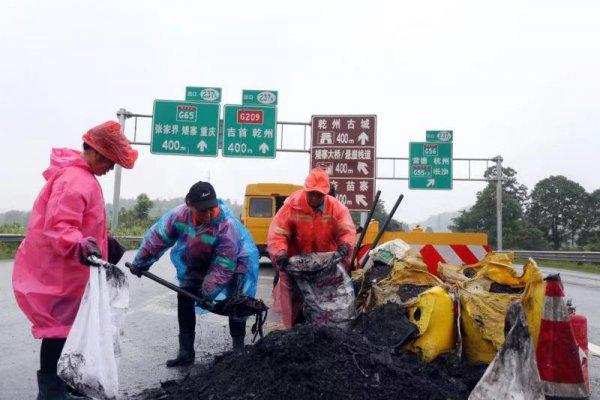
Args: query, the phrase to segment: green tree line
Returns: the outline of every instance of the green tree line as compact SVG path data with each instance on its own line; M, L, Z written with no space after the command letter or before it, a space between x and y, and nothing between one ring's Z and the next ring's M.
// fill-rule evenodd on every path
M503 237L503 247L509 249L524 249L531 250L560 249L600 251L600 189L588 193L580 184L560 175L548 177L539 181L530 192L526 186L518 182L517 173L513 168L503 168L502 209ZM482 191L478 192L475 204L469 209L461 212L460 216L454 219L450 230L457 232L488 232L490 245L496 247L496 182L491 180ZM491 179L495 178L495 167L491 167L485 173L486 178Z

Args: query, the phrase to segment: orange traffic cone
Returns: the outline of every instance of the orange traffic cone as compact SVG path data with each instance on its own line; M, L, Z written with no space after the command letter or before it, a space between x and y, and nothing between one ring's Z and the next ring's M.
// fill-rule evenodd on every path
M559 274L547 276L544 306L536 355L539 374L544 386L544 391L547 399L589 399L589 394L585 385L581 359L568 312L564 299L564 293Z

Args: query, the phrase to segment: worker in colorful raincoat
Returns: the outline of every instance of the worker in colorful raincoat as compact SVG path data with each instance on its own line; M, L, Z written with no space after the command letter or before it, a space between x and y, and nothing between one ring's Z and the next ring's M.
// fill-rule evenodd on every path
M258 251L250 235L223 202L217 198L214 188L210 183L199 181L191 187L185 199L186 203L167 212L146 234L132 264L128 264L132 272L139 276L160 258L167 249L171 248L170 257L176 269L180 287L209 301L228 296L243 294L254 296L258 277ZM176 357L167 361L168 368L193 363L195 356L194 346L196 318L195 301L178 293L179 350ZM246 323L245 318L229 317L229 325L235 353L243 353Z
M52 148L49 167L43 173L46 182L34 203L25 237L16 254L12 279L14 292L18 304L32 324L32 334L37 339L41 339L40 369L37 374L39 390L38 399L72 399L63 381L57 376L57 362L76 316L90 273L86 258L93 255L107 259L110 252L104 199L101 188L96 176L101 176L113 169L115 163L125 168L132 168L138 155L122 132L118 122L108 121L91 129L83 135L83 152L66 148Z
M351 250L356 242L355 227L348 209L334 197L329 195L330 185L327 173L319 168L314 168L305 180L304 188L290 195L275 216L269 228L267 242L268 252L273 263L278 270L279 278L273 290L274 309L280 313L284 326L288 328L303 321L302 308L302 296L291 277L283 271L291 256L315 252L323 252L338 251L342 257L344 266L349 269Z

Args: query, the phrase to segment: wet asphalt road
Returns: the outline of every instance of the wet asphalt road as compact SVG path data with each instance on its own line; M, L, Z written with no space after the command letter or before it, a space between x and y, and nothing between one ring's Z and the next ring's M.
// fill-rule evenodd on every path
M173 356L177 348L176 294L149 280L130 276L130 310L127 317L122 346L123 354L120 364L120 386L123 399L148 387L157 387L161 381L183 377L190 370L186 368L176 369L167 369L164 364L165 360ZM12 260L0 261L0 399L34 399L37 393L35 372L39 367L39 341L32 338L28 321L20 311L14 299L11 282ZM588 318L589 341L600 346L600 274L591 274L567 271L560 271L568 298L572 298L579 312ZM199 317L197 323L196 364L210 361L214 355L227 351L231 345L226 318L208 314ZM273 269L269 266L262 266L259 282L258 296L270 306ZM600 398L600 356L590 355L590 375L593 391L593 398ZM163 278L174 281L174 270L166 256L150 270ZM270 312L267 330L279 325L276 317ZM130 260L134 252L128 252L122 262ZM552 269L544 269L545 273L560 272ZM251 341L248 334L247 342Z
M165 360L173 357L177 350L177 334L176 293L150 280L129 275L130 293L130 309L126 320L125 335L122 339L122 356L119 367L120 388L124 398L129 394L137 393L145 388L158 386L161 381L183 377L189 372L189 368L169 369L165 367ZM34 399L37 394L37 385L35 372L39 367L39 355L40 341L32 338L30 331L30 324L18 307L13 295L11 279L12 273L12 260L0 261L0 399ZM210 314L205 314L197 318L196 339L196 363L209 362L215 355L230 350L231 344L227 318ZM262 267L257 296L269 301L272 285L273 270L270 266ZM166 255L150 271L167 280L175 282L175 271ZM277 324L277 318L270 314L266 327L270 329ZM247 324L247 343L251 342L250 331L252 317ZM134 252L127 252L121 263L133 259Z

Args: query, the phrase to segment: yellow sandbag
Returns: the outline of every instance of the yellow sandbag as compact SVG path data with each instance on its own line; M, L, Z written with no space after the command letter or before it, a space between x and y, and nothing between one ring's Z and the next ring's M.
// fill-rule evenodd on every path
M390 277L373 286L371 299L374 305L381 305L388 301L397 302L406 306L409 318L419 329L418 337L414 342L406 346L406 348L419 354L425 362L430 362L438 356L453 349L456 341L456 328L453 301L451 296L444 287L444 283L437 277L424 270L417 264L397 263L392 270ZM404 302L400 299L399 290L401 285L434 286L418 295Z
M514 260L514 253L511 252L507 253L498 253L490 252L481 260L477 263L468 265L456 265L441 263L438 264L438 274L444 282L455 284L469 280L470 278L465 275L465 270L470 269L476 273L480 271L483 266L493 264L511 265Z
M409 255L411 256L407 256L402 260L394 260L394 266L400 268L409 268L416 269L428 272L428 266L423 261L421 256L415 256Z
M411 265L404 263L400 263L394 265L389 278L380 282L380 285L384 286L389 285L395 286L407 284L417 285L421 286L428 285L436 286L437 285L443 285L443 282L438 278L427 271L427 269L421 269L419 265Z
M368 289L368 293L360 292L357 296L357 304L360 311L369 311L390 301L400 304L406 305L407 303L401 300L398 290L400 285L435 286L444 284L441 280L428 272L425 265L425 270L417 263L411 264L401 261L395 263L391 269L389 278L384 279L374 284ZM353 274L353 279L357 280L361 278L363 273Z
M441 354L451 351L455 345L456 339L454 309L452 297L441 286L435 286L419 295L416 302L407 308L410 321L418 327L419 331L418 339L404 347L408 350L417 352L425 362L430 362Z
M512 256L505 254L491 254L474 278L458 284L461 309L461 325L463 333L464 352L468 361L490 363L504 342L504 324L506 313L511 303L517 300L521 300L526 314L532 339L537 344L544 294L544 287L542 274L534 261L530 259L524 268L523 274L519 276L512 267ZM515 289L524 288L523 293L493 293L489 290L494 283L508 286Z
M545 291L545 284L542 274L534 260L530 258L524 267L524 275L526 280L527 280L531 283L525 287L526 289L521 301L525 311L525 315L528 323L531 337L536 349L538 343L541 321L543 312Z
M463 272L468 266L463 267L463 266L440 263L439 262L437 272L440 279L447 283L454 284L460 283L465 281L469 279Z

